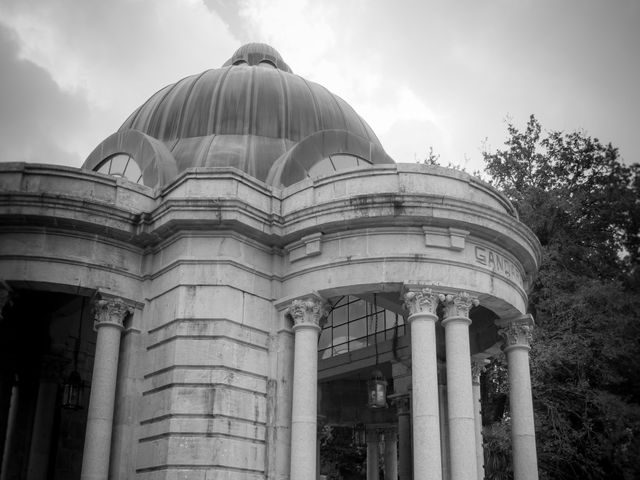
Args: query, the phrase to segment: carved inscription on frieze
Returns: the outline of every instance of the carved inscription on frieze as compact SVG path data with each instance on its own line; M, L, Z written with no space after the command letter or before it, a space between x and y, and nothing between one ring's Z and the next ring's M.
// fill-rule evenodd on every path
M475 263L493 271L495 273L515 282L521 287L523 284L522 275L518 267L510 260L496 251L489 248L476 245L471 245L473 256Z

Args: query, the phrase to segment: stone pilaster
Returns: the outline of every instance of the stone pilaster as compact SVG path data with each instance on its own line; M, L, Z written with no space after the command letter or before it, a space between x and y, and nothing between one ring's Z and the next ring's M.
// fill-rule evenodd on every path
M501 328L499 332L504 339L504 350L507 358L509 379L514 478L516 480L538 480L537 458L529 363L529 353L534 323L532 315L525 315L514 319L496 321Z
M436 312L440 296L428 288L409 288L404 295L405 306L409 312L408 322L411 328L412 387L413 467L414 478L428 480L442 480L441 461L439 411L437 381L436 334L435 325L438 318Z
M288 308L286 314L293 320L294 340L294 361L291 436L291 464L290 479L314 479L316 474L317 410L317 345L319 333L327 313L325 302L319 296L309 296L302 299L294 300Z
M113 297L96 300L94 304L95 316L94 327L97 332L96 347L86 430L81 479L86 480L106 480L108 476L116 385L120 340L126 316L133 313L133 307L122 299Z
M471 322L469 315L470 308L479 304L478 300L465 292L440 296L445 310L443 323L445 330L446 366L447 374L447 393L449 428L451 471L451 478L458 480L477 480L475 423L470 356L469 329Z

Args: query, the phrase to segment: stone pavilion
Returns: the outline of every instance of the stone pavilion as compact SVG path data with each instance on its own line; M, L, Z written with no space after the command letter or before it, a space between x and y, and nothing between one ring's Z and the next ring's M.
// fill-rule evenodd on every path
M381 464L385 479L482 480L483 474L479 376L487 360L504 348L508 362L515 479L538 479L528 355L533 319L526 313L528 292L542 256L539 243L503 194L465 172L433 166L395 163L385 152L372 129L342 98L295 74L273 47L252 43L238 49L222 67L187 77L156 92L90 154L82 168L25 163L0 163L0 425L1 479L313 480L320 476L318 431L329 424L361 431L367 444L367 479L378 479Z

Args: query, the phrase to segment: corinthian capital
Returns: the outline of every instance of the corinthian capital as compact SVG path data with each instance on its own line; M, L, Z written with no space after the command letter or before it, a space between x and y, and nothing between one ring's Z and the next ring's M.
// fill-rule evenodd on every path
M498 332L503 338L505 343L504 347L505 349L513 346L520 346L529 347L532 337L532 333L534 325L533 319L531 315L526 315L516 319L499 322L499 326L501 327Z
M436 311L440 300L438 295L429 288L423 288L421 289L409 289L404 295L404 302L405 306L410 313L410 315L421 313L428 313L436 316Z
M94 323L94 329L96 329L103 325L113 325L122 328L124 327L124 320L128 314L133 313L133 307L120 298L107 298L94 301L94 310L95 314Z
M309 325L321 327L325 320L328 313L328 309L326 303L318 297L308 297L306 298L292 301L286 312L287 315L293 319L294 326Z
M446 319L454 317L460 317L469 318L470 307L479 305L479 300L466 292L460 292L455 294L442 295L441 298L445 308L444 318Z

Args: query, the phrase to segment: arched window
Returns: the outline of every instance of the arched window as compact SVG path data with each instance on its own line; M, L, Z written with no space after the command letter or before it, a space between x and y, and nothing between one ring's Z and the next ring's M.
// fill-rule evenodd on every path
M401 336L405 334L405 325L403 316L354 296L344 296L335 303L320 336L318 348L322 358L327 358L356 350L392 339L394 335Z
M321 176L328 175L340 170L358 168L366 168L372 165L372 163L360 157L350 154L340 153L330 155L314 165L309 169L308 174L310 177L315 178Z
M94 171L118 177L126 178L126 179L135 183L142 184L142 173L138 165L135 161L132 156L125 153L119 153L111 156L106 159L97 166Z
M259 68L260 67L274 68L277 68L275 64L272 61L268 60L263 60L258 63Z

